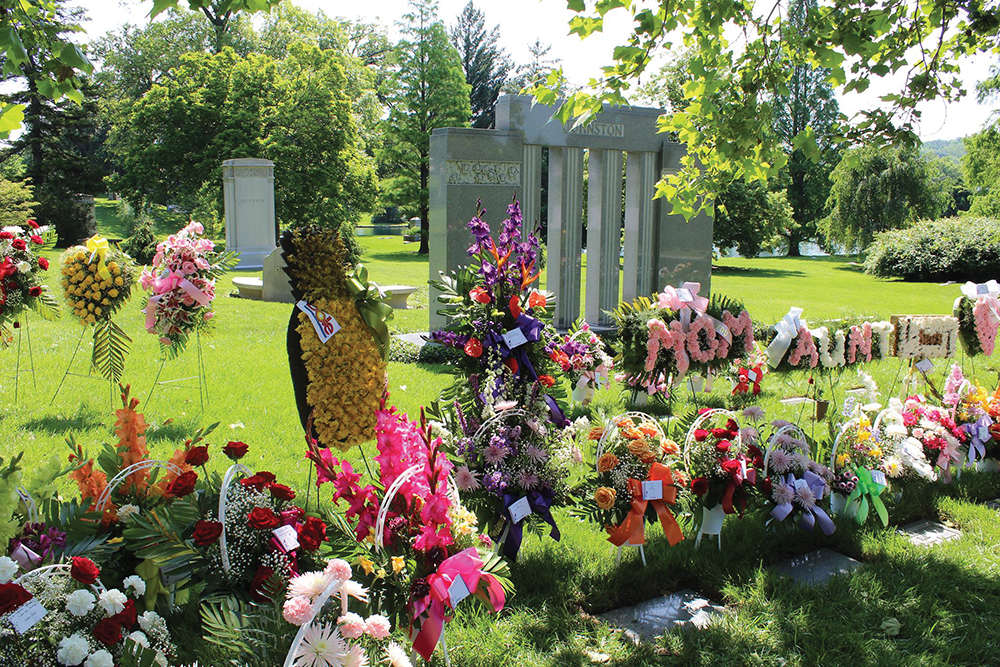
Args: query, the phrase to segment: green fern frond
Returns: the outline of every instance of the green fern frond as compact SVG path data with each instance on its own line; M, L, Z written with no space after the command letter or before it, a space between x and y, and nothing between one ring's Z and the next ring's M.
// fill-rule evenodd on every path
M93 365L103 377L113 382L119 382L123 376L125 364L125 358L129 351L132 340L123 329L112 320L99 320L95 325L93 354L92 359Z

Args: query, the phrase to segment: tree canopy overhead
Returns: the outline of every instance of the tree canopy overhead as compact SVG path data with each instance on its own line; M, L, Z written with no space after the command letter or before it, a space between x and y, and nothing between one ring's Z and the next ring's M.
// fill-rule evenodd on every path
M860 112L854 119L838 118L839 142L911 146L919 142L914 127L920 116L917 104L932 99L955 100L965 94L957 61L964 56L996 50L1000 23L1000 7L975 0L830 0L808 9L801 30L787 30L790 3L785 0L751 3L726 0L567 0L567 7L577 14L570 20L570 31L584 37L603 30L609 12L630 13L632 30L614 51L613 60L585 91L574 92L558 113L563 122L585 122L601 110L601 103L626 104L631 87L644 74L657 54L681 44L694 50L691 66L692 79L683 92L691 102L685 110L669 113L661 119L662 130L675 132L688 149L682 169L662 179L657 193L671 200L675 212L690 216L710 206L713 196L734 178L762 180L778 175L789 159L782 140L769 131L776 99L790 94L790 80L797 65L809 65L826 71L825 82L845 93L865 91L872 82L893 74L905 77L901 88L880 96L885 105ZM812 158L819 152L810 126L793 136L793 146ZM554 103L558 94L543 85L532 91L541 102ZM719 73L732 73L735 85L726 86Z

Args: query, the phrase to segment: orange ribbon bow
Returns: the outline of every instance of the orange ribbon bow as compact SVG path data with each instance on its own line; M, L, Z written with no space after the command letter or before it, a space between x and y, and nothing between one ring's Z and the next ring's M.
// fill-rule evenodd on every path
M647 481L660 482L662 486L662 500L644 500L643 482L636 479L628 479L628 487L633 497L631 510L623 522L609 537L609 541L617 547L626 544L637 545L645 543L644 530L644 518L647 506L651 505L658 515L663 531L672 547L684 539L683 534L675 518L666 505L676 503L677 489L673 485L673 476L670 468L660 463L652 463Z

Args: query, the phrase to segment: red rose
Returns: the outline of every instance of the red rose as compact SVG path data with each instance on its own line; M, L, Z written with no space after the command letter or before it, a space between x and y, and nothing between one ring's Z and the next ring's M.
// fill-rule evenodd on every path
M121 626L127 630L133 629L137 624L137 612L134 601L130 599L125 604L123 610L111 618L116 620Z
M770 497L773 489L773 485L772 481L770 477L766 477L763 482L762 486L762 490L765 496Z
M38 223L33 219L28 219L27 222L28 226L32 229L38 229L39 227Z
M989 431L992 438L1000 443L1000 423L995 423L989 426Z
M219 522L202 520L196 521L193 537L195 545L201 547L209 546L217 541L223 532L223 524Z
M715 448L717 452L724 453L730 449L731 445L730 441L726 440L721 440L716 444Z
M470 298L475 302L483 305L491 303L491 297L487 291L481 287L474 287L469 293Z
M530 295L528 301L528 306L531 308L545 308L547 304L547 300L544 295L537 291L533 291Z
M115 644L122 640L121 625L114 617L108 617L98 622L93 631L93 637L106 646L110 646Z
M9 232L0 232L0 240L8 240L13 238L13 233Z
M21 250L25 250L27 246L24 240L19 238L15 238L11 244L14 249Z
M33 597L28 591L21 586L14 583L8 583L6 584L0 584L0 616L1 616L20 607Z
M49 267L49 260L44 257L39 257L38 260L39 267L43 270L47 270Z
M278 515L268 508L258 507L248 514L247 522L250 527L259 530L272 530L278 527L281 523Z
M742 471L742 467L739 461L734 459L730 459L721 462L720 466L724 472L731 476L734 476Z
M464 354L473 358L478 358L482 355L483 351L482 345L480 340L472 336L464 346Z
M269 486L276 481L276 475L268 471L261 471L255 474L265 481L265 485Z
M258 475L254 475L240 480L240 484L246 487L252 488L259 492L263 490L267 484L266 480Z
M208 447L206 446L199 446L197 447L193 447L185 454L185 463L192 466L202 466L209 460Z
M34 286L29 288L29 296L33 297L37 297L41 295L42 291L41 286Z
M555 384L555 380L552 376L546 375L541 375L538 379L541 384L547 388L551 388Z
M695 440L699 442L704 442L710 434L709 430L703 429L696 429L694 433Z
M92 585L97 581L100 571L96 564L88 558L80 557L72 557L71 562L71 577L76 581L85 585Z
M270 485L269 489L271 496L278 500L287 501L294 499L296 494L292 489L285 485L276 483Z
M699 477L692 480L691 487L694 494L698 496L704 496L709 490L709 483L706 477Z
M298 538L300 544L306 551L315 551L326 538L326 524L320 519L313 517L308 517L306 521L297 528Z
M726 429L730 431L738 431L739 427L735 420L730 418L727 422Z
M762 452L756 445L751 444L747 446L747 455L754 459L764 456Z
M193 492L198 478L196 473L191 470L180 475L169 484L166 491L168 496L181 497L188 495Z
M232 460L235 461L240 459L246 455L248 451L248 445L245 443L237 441L230 441L223 449L223 453Z
M44 245L45 242L43 238L37 235L31 235L30 239L34 243L38 245Z
M261 565L258 568L253 578L250 588L250 594L253 599L259 602L263 602L268 601L268 597L263 589L264 584L275 574L272 568Z
M729 437L730 430L723 428L714 428L710 430L713 438L720 439L725 439Z

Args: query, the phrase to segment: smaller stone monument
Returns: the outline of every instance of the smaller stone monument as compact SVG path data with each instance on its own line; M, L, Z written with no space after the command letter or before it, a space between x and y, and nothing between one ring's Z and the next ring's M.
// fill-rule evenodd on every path
M262 299L266 301L290 303L297 302L292 295L290 280L284 269L286 265L280 248L275 248L263 261L263 286Z
M227 250L240 252L240 260L237 269L262 269L265 257L275 249L277 242L274 207L274 163L270 160L251 158L229 159L223 162L224 197Z

